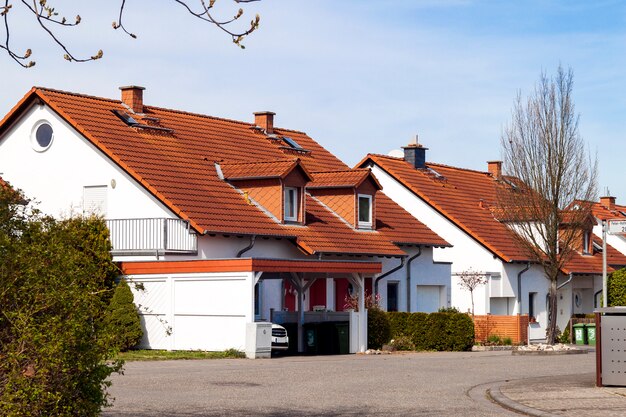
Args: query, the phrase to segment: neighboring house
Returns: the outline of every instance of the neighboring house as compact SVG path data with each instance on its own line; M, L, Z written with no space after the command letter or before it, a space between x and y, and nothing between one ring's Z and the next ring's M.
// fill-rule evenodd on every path
M407 255L416 258L409 272L396 270L395 287L385 287L386 306L404 310L406 276L411 279L411 297L420 300L418 283L428 285L425 292L437 296L423 307L430 310L449 305L450 265L432 262L433 249L450 245L380 192L381 186L369 169L351 169L303 132L274 127L274 112L256 112L253 124L143 105L143 87L123 87L121 101L40 88L30 90L0 123L0 165L5 180L39 201L41 211L57 216L85 213L103 215L110 229L114 258L131 281L140 285L134 290L145 331L142 346L150 348L219 350L245 347L248 322L278 319L297 324L300 350L304 349L303 326L309 320L350 321L350 351L366 349L367 325L363 302L375 279L396 267ZM359 313L303 314L311 309L341 311L347 293L360 295Z
M357 166L361 168L370 168L382 186L384 193L427 226L454 246L444 251L434 250L434 260L452 262L452 305L467 312L471 305L469 292L462 290L458 283L460 275L471 270L483 274L488 282L474 290L475 313L481 315L487 314L500 315L528 314L532 322L530 332L530 339L544 339L547 322L547 299L549 283L541 266L533 262L512 231L513 226L497 219L497 205L496 186L505 189L513 186L509 179L501 174L501 161L488 162L488 170L485 172L426 162L426 148L415 144L404 147L404 157L397 157L369 154ZM588 240L586 249L582 237L580 248L574 248L572 258L563 269L558 284L558 326L562 330L573 313L587 313L593 311L597 291L601 289L601 255L592 250ZM613 264L626 265L626 257L616 256Z
M604 197L601 197L599 202L594 202L591 207L594 220L593 232L596 237L597 244L601 245L602 231L602 225L603 221L617 220L618 221L626 221L626 206L616 204L616 198L611 196ZM626 234L613 234L607 233L607 244L611 246L623 254L626 254Z

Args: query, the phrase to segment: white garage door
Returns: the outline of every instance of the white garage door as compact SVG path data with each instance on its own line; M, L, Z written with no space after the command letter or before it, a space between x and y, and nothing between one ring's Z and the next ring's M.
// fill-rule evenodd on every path
M232 348L243 350L245 346L246 323L253 320L253 293L250 273L240 274L210 274L194 276L142 277L134 276L131 281L143 284L144 290L133 289L136 304L138 305L144 327L144 337L140 347L156 349L192 350L196 349L214 351Z
M429 313L438 311L441 305L440 302L440 293L442 286L421 285L417 285L417 311Z

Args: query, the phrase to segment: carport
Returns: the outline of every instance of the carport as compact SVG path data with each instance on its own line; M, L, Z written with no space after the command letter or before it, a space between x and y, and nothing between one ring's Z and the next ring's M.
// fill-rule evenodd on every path
M224 327L228 321L228 326L243 326L233 337L234 342L231 346L241 345L241 341L245 336L245 322L254 322L254 286L262 279L289 279L297 292L297 304L298 352L304 352L304 334L305 312L303 308L304 294L318 279L347 278L359 296L358 320L357 339L357 351L364 352L367 348L367 314L364 303L365 295L365 278L381 273L382 267L381 262L361 261L286 259L240 258L236 259L174 261L124 262L121 266L124 273L134 278L143 276L152 277L165 275L178 280L200 280L205 276L210 280L216 281L215 275L219 276L220 282L225 283L229 281L229 274L238 273L238 279L245 275L248 289L247 294L233 294L231 288L225 284L213 286L211 290L213 298L225 297L234 300L238 298L241 306L237 311L230 310L222 313L211 310L212 306L206 305L206 312L198 306L193 315L186 311L182 316L209 317L208 322L215 323L222 318L222 322L215 327ZM177 299L172 295L170 308L170 323L177 323L177 313L182 307L175 304ZM173 339L170 349L177 349L176 338L178 329L173 327ZM180 300L179 304L198 302L191 296L184 300ZM210 349L201 344L188 346L192 349ZM195 330L200 334L208 330L203 328ZM238 297L247 297L247 302ZM199 291L197 297L203 296Z

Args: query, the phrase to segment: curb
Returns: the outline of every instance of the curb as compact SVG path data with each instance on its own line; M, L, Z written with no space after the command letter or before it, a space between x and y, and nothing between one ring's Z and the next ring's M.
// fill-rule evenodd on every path
M526 406L510 399L503 394L500 389L504 382L499 382L491 385L486 392L487 397L497 404L507 409L534 417L561 417L561 416Z

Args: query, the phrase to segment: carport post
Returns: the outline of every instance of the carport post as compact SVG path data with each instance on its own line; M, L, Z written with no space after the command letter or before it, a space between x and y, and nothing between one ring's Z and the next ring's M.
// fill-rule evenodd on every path
M367 313L365 307L365 280L362 274L357 273L353 273L351 281L358 291L358 303L359 325L359 339L358 344L360 352L365 352L367 348Z
M298 295L298 301L297 305L298 311L297 332L298 338L298 353L304 353L304 334L303 330L304 318L304 311L303 304L304 300L303 293L303 280L296 272L291 272L291 280L296 288Z

